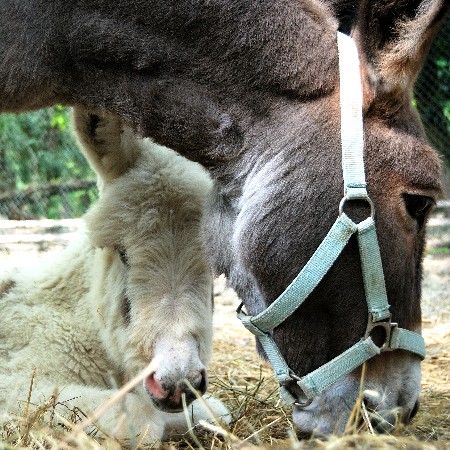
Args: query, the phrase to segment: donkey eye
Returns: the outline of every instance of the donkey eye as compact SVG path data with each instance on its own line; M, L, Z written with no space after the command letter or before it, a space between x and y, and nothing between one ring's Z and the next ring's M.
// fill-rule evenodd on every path
M118 249L118 252L120 259L124 265L129 266L129 263L126 251L124 250L126 249Z
M432 198L425 196L408 194L404 194L403 197L405 203L406 209L409 215L418 222L419 227L422 227L425 221L426 217L428 213L435 204L435 202Z

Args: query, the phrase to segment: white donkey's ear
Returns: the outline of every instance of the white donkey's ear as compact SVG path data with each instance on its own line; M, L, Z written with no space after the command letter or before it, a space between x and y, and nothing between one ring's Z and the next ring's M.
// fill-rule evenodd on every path
M450 8L450 0L400 0L392 1L380 0L376 1L364 0L359 3L359 12L352 33L357 42L363 62L363 70L368 71L365 75L371 79L369 84L376 90L375 94L402 95L411 88L423 65L434 37L442 24Z
M118 116L95 110L89 110L79 106L73 108L73 119L74 129L83 153L103 185L119 177L131 168L139 155L141 148L138 144L138 139L130 129L126 127Z

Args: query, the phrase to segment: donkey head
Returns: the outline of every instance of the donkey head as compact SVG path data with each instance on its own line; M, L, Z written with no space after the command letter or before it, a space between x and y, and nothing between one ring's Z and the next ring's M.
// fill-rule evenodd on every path
M93 264L92 308L98 314L102 340L108 355L125 376L134 376L152 361L157 369L144 380L144 388L157 408L170 412L182 409L181 395L185 392L188 402L196 398L183 380L188 379L193 387L204 393L207 385L206 365L210 357L212 341L212 275L200 238L200 219L210 187L210 179L201 167L184 159L170 150L158 146L148 139L140 139L115 116L74 108L74 123L83 152L98 176L101 197L86 217L91 242L96 249Z
M251 135L247 134L239 163L231 167L234 178L243 177L239 185L228 182L219 183L204 227L215 268L224 272L243 300L249 313L255 315L268 306L280 295L306 263L336 219L343 190L340 146L339 91L336 87L329 94L309 97L309 101L278 95L266 117L254 122ZM427 143L419 117L412 105L412 85L420 69L428 47L448 7L440 2L389 2L385 4L362 2L352 30L360 54L363 100L366 173L369 193L375 205L376 222L389 302L394 321L404 328L418 332L421 328L420 294L421 264L427 217L435 201L441 194L439 159ZM288 364L298 377L305 375L345 351L363 337L368 322L364 288L357 242L353 237L332 268L303 305L273 331L273 336ZM364 402L373 415L373 420L382 430L394 426L397 420L408 421L417 410L420 387L420 360L416 355L402 350L384 353L368 362L364 382ZM361 369L357 369L330 386L308 406L294 408L294 423L304 432L330 432L344 429L359 392ZM346 208L346 213L357 221L366 218L371 213L363 202L353 201ZM335 60L337 51L335 47L316 57ZM227 170L218 168L216 173L227 176ZM293 381L291 389L294 394L297 388Z

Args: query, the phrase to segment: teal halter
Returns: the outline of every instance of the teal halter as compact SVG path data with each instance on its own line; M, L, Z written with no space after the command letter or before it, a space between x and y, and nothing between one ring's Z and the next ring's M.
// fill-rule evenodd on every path
M362 91L356 87L361 86L358 54L354 41L348 36L338 32L337 37L339 53L341 119L342 160L344 181L344 197L339 206L339 217L315 252L297 276L286 289L266 310L255 316L250 316L242 311L242 303L237 311L237 315L247 329L254 334L259 341L273 367L280 386L280 396L288 403L293 403L300 407L308 406L323 390L373 357L386 351L401 349L417 354L421 359L425 359L425 343L420 334L401 328L391 320L380 253L374 221L375 208L367 193L364 169L363 148ZM299 377L290 369L278 348L270 332L287 319L307 298L329 270L348 242L351 236L356 233L358 241L366 299L368 307L368 322L365 336L357 343L327 363L305 376ZM353 222L343 211L345 203L352 200L362 200L367 202L371 207L370 217L358 223ZM371 331L380 326L385 330L385 338L382 346L376 346L371 337ZM296 399L285 386L295 381L304 394L304 399Z

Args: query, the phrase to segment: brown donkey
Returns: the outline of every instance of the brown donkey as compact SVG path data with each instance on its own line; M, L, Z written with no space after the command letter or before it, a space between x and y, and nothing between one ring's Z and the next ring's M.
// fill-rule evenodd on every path
M260 3L248 0L186 1L81 1L3 0L0 51L0 111L22 111L56 103L79 104L117 112L139 132L205 166L215 180L215 196L205 217L204 236L216 273L224 272L251 314L257 314L271 304L304 266L334 222L342 192L338 54L335 34L339 27L355 37L361 63L367 189L375 206L377 230L392 319L402 327L420 333L420 287L422 254L427 216L441 189L438 158L426 141L419 118L411 105L412 87L432 40L448 10L450 0L355 1L281 0ZM367 309L357 239L351 238L341 255L303 305L271 333L295 377L302 377L348 349L364 336L367 324ZM398 349L371 359L367 367L365 404L389 421L395 409L406 422L417 410L420 385L420 357ZM305 407L294 406L294 421L300 430L326 432L343 428L358 393L360 369L341 377ZM351 202L349 215L367 217L366 202Z

